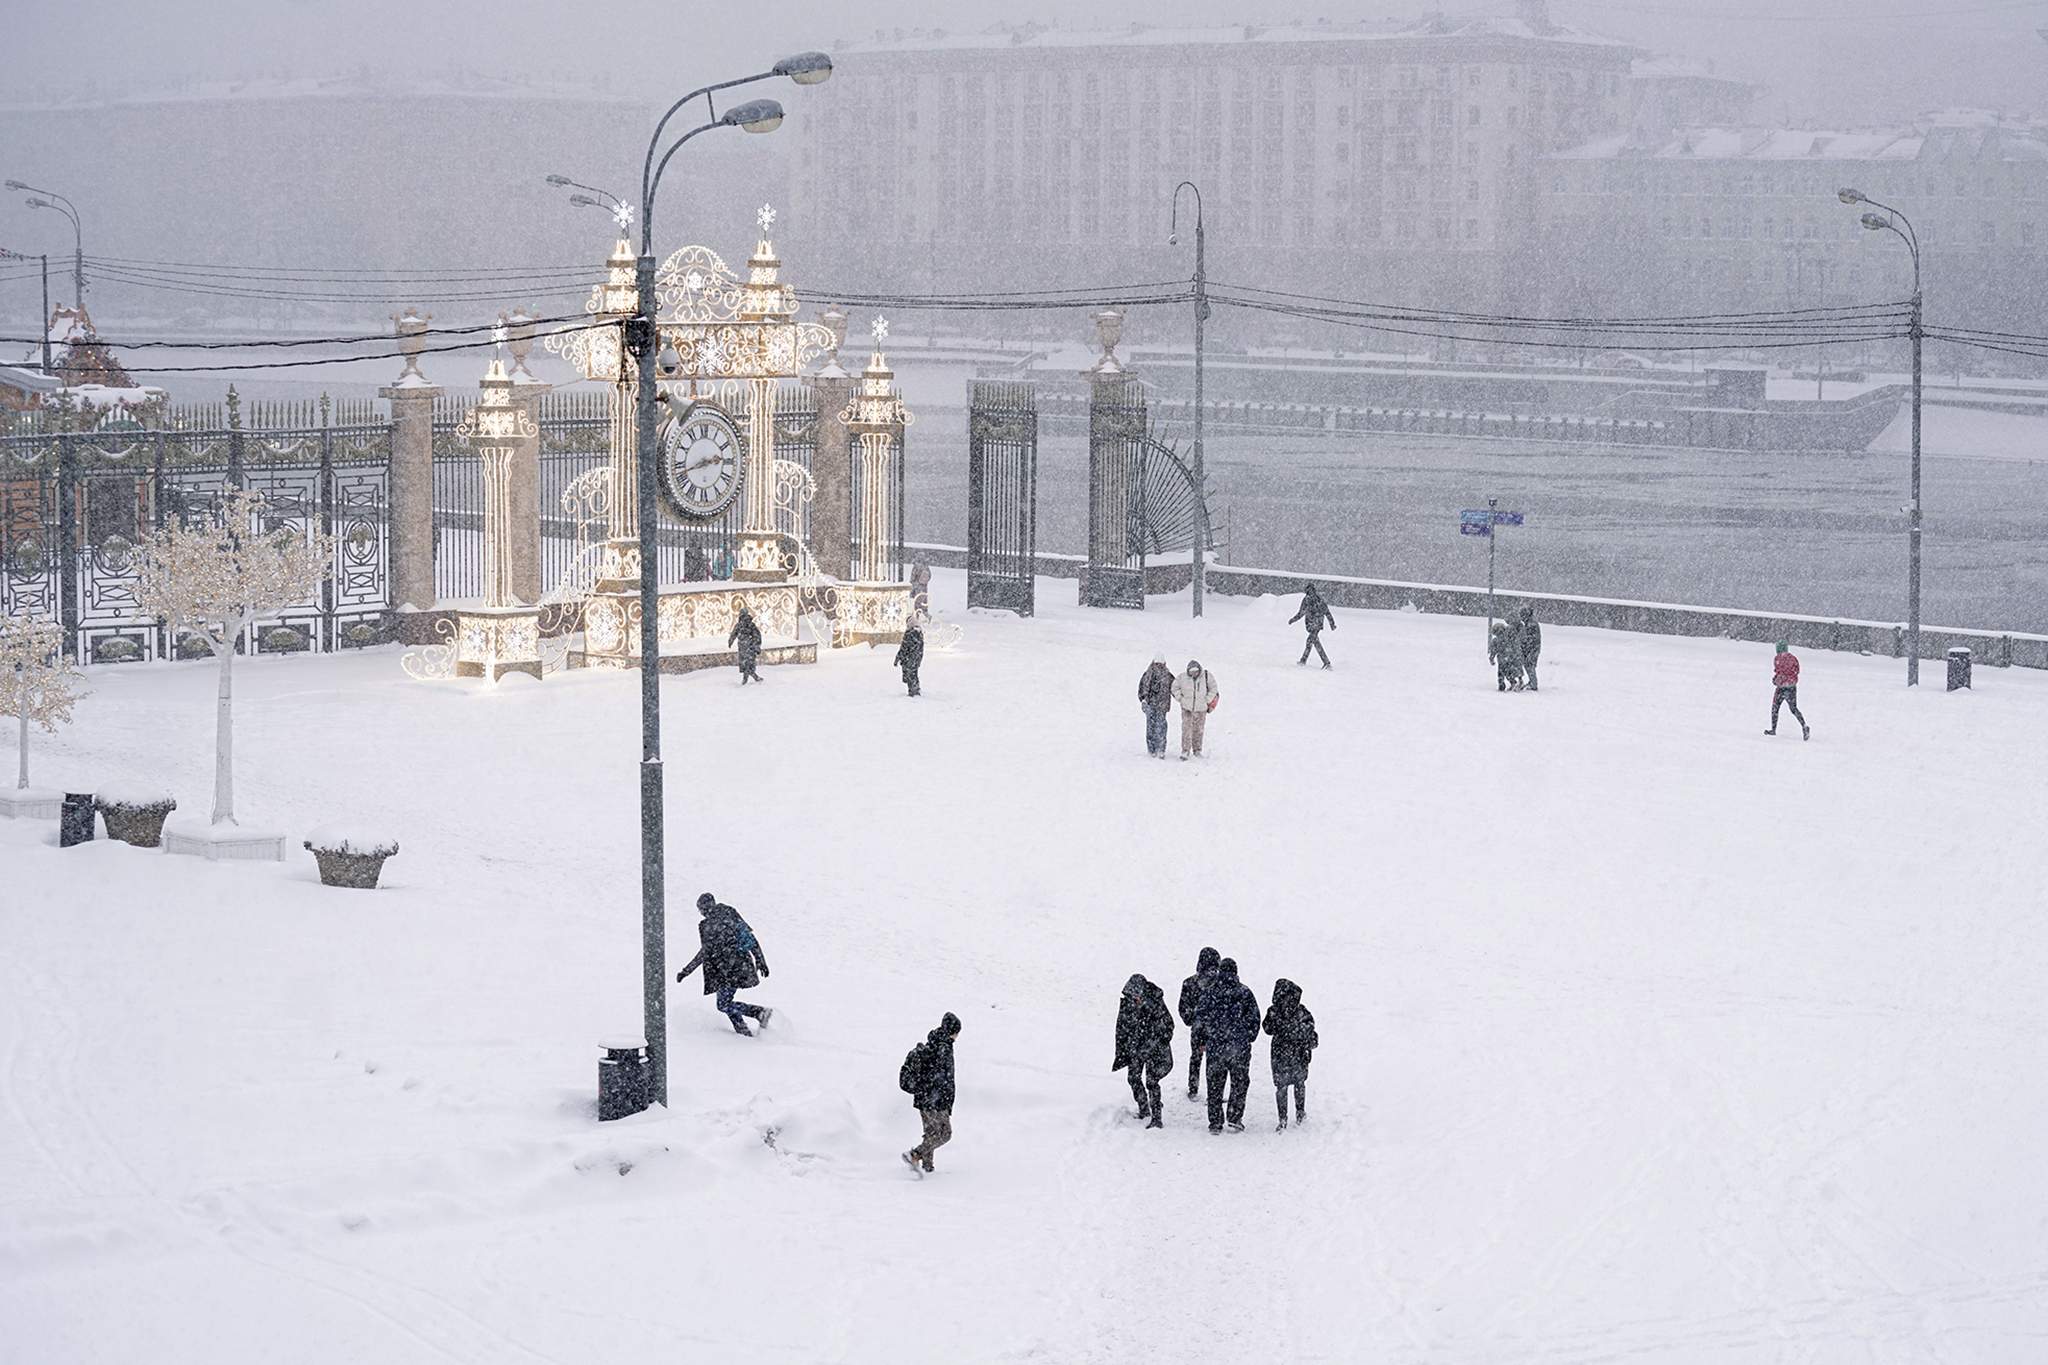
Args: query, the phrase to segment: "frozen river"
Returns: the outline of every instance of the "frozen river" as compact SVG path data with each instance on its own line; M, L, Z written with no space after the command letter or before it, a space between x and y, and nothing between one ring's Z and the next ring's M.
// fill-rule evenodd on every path
M1866 454L1786 455L1379 435L1336 440L1223 437L1208 441L1210 477L1220 497L1225 563L1462 585L1485 582L1485 541L1457 535L1457 512L1492 497L1527 514L1527 527L1501 535L1500 583L1529 590L1883 620L1905 619L1907 470L1903 420ZM1924 594L1927 623L2048 633L2048 443L2032 444L2048 422L1937 410L1928 412ZM911 539L964 544L966 475L964 417L937 411L911 431L909 505ZM1041 550L1085 551L1086 441L1077 433L1045 436L1040 447Z

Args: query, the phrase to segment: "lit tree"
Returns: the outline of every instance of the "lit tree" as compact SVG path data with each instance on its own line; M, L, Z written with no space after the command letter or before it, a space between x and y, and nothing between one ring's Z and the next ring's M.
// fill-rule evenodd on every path
M245 490L230 490L222 497L214 519L167 527L149 538L141 552L138 593L144 611L162 618L174 640L186 632L204 639L219 663L216 781L212 823L235 824L232 773L232 667L237 647L257 624L277 617L312 597L329 571L333 553L331 536L285 527L266 531L264 500Z
M31 721L50 734L71 719L71 706L85 694L79 686L81 679L62 654L63 632L55 623L31 618L0 618L0 708L17 715L19 724L19 790L29 787L28 748Z

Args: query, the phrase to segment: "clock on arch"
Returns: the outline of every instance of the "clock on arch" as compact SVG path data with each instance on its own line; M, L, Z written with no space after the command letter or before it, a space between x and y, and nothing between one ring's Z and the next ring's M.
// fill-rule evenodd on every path
M727 411L711 401L699 399L682 406L658 431L658 484L672 513L695 521L716 517L730 506L741 490L746 464L747 445L744 432Z

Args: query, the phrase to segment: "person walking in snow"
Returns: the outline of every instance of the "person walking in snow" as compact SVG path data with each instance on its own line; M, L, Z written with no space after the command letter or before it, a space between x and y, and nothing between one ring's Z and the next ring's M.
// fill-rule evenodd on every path
M1206 1029L1198 1022L1198 1014L1203 997L1215 981L1221 960L1220 954L1214 947L1204 947L1199 952L1196 972L1184 980L1179 994L1178 1011L1181 1022L1189 1028L1190 1063L1188 1071L1187 1093L1190 1100L1195 1100L1199 1094L1201 1070L1207 1043Z
M925 647L925 638L914 616L906 626L893 662L898 666L910 697L921 696L919 673Z
M1798 706L1797 695L1800 672L1800 663L1797 656L1790 652L1788 642L1780 641L1776 643L1773 670L1773 697L1771 709L1771 723L1765 733L1772 736L1776 735L1781 707L1789 708L1793 717L1801 726L1803 739L1810 739L1810 728Z
M1320 656L1324 670L1331 668L1331 662L1319 639L1320 632L1326 624L1332 630L1336 630L1336 618L1313 581L1305 583L1301 606L1288 623L1302 622L1306 626L1307 640L1298 664L1305 667L1311 651Z
M679 984L701 966L704 994L715 996L716 1008L728 1017L736 1033L752 1037L746 1018L758 1019L765 1028L772 1016L772 1009L735 1000L736 991L755 987L771 973L760 945L749 925L734 908L718 903L710 892L698 896L700 950L675 977Z
M1166 755L1168 710L1173 701L1174 675L1166 664L1164 653L1157 653L1139 680L1137 696L1145 717L1145 734L1148 754L1163 760Z
M1171 1045L1174 1029L1173 1015L1167 1008L1162 989L1140 974L1134 974L1127 982L1121 995L1115 1030L1115 1051L1111 1070L1124 1069L1141 1119L1150 1118L1149 1128L1163 1128L1160 1081L1173 1070Z
M758 682L762 681L756 667L762 643L762 633L748 606L743 601L727 640L728 647L736 646L741 682L743 686L749 681Z
M1225 957L1219 964L1216 979L1203 996L1195 1017L1205 1032L1208 1052L1206 1079L1210 1134L1220 1134L1227 1123L1232 1132L1243 1132L1243 1115L1248 1095L1251 1055L1261 1027L1261 1014L1254 993L1239 981L1235 960Z
M899 1073L899 1087L909 1094L923 1124L923 1141L901 1156L913 1171L933 1172L933 1153L952 1139L951 1114L955 1100L954 1040L961 1031L961 1022L955 1014L946 1012L939 1026L907 1054Z
M1497 690L1504 692L1511 690L1522 690L1522 666L1518 641L1506 620L1494 621L1488 645L1488 659L1495 663L1497 672Z
M1538 666L1542 645L1542 633L1532 605L1525 605L1518 610L1518 638L1521 660L1526 678L1526 689L1533 692L1538 690Z
M1181 757L1184 762L1191 756L1201 757L1207 715L1215 709L1220 699L1220 692L1213 676L1195 660L1190 660L1184 673L1174 678L1170 696L1179 704L1181 721Z
M1288 1127L1288 1092L1293 1090L1295 1119L1298 1124L1305 1118L1305 1086L1312 1054L1318 1042L1313 1015L1301 1004L1301 987L1284 978L1276 981L1272 1003L1264 1016L1263 1032L1271 1038L1271 1071L1275 1087L1278 1112L1278 1130L1283 1131Z

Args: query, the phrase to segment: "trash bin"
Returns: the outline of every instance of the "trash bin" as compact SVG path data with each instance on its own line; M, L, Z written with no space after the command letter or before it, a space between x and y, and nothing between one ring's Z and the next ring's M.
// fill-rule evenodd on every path
M1957 646L1949 649L1946 654L1947 666L1947 691L1972 687L1972 654L1970 648Z
M60 846L68 847L95 839L97 814L94 794L67 793L63 799L60 814Z
M599 1061L598 1084L598 1116L600 1121L616 1120L644 1110L648 1105L647 1091L648 1087L647 1063L643 1040L633 1039L602 1043L606 1055Z

